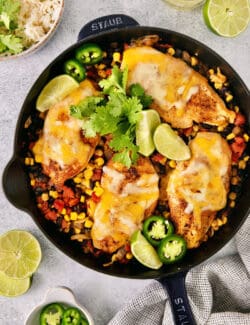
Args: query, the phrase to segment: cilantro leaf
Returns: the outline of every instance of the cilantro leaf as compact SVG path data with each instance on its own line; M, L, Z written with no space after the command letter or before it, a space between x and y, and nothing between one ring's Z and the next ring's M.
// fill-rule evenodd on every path
M16 22L18 17L18 14L20 10L20 1L18 0L0 0L0 21L2 21L7 29L10 29L10 23L12 22Z
M130 156L130 154L128 150L123 150L122 152L116 153L114 155L112 159L114 162L118 162L122 164L128 168L130 167L132 162Z
M128 69L124 69L124 71L122 71L117 67L119 66L115 65L112 70L112 72L110 76L106 79L104 79L99 82L99 86L103 89L103 93L105 94L109 94L113 92L117 93L119 92L125 94L126 94L126 85L127 81Z
M153 99L152 98L151 96L146 94L145 91L141 85L137 83L133 84L129 87L129 92L131 96L133 96L138 97L140 101L143 106L143 108L147 108L151 104Z
M127 117L130 124L134 124L134 125L139 121L140 117L140 113L143 107L142 106L139 99L136 97L127 97L125 101L124 102L124 110L125 114Z
M96 106L102 102L103 101L103 97L98 97L90 96L81 101L78 105L72 105L70 108L70 114L74 117L80 119L82 119L89 116L96 111Z
M0 41L0 53L1 53L5 52L7 48L1 41L1 38Z
M101 107L98 107L96 113L91 116L92 124L94 130L101 135L107 135L107 134L115 132L117 128L117 125L119 121L119 117L114 117L110 114L109 110L107 110L105 106Z
M10 18L6 12L2 12L0 15L0 22L2 22L9 31L10 28Z
M7 47L11 54L17 54L23 51L23 46L21 42L21 38L17 37L13 35L0 35L0 42Z

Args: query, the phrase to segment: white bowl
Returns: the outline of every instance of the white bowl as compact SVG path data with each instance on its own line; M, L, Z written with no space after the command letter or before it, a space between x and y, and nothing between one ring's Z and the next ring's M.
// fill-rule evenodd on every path
M4 61L12 59L17 59L15 58L26 56L34 52L39 49L44 45L45 45L55 32L62 18L64 9L64 0L61 0L61 2L60 7L58 11L58 15L50 29L42 39L38 42L34 44L27 49L23 51L18 54L3 56L0 55L0 61Z
M55 287L50 289L49 289L43 301L39 305L34 308L28 316L25 322L25 325L35 325L39 324L39 317L42 310L45 306L51 303L56 302L60 303L66 307L76 307L82 312L89 323L89 325L94 325L94 322L90 314L86 308L82 306L77 302L75 297L73 293L69 288L65 287Z

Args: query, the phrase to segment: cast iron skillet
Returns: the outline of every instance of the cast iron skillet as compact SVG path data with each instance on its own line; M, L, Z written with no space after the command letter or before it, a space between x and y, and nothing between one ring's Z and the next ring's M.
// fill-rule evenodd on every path
M167 290L171 299L176 324L195 324L189 305L185 288L185 275L193 267L205 261L221 249L235 234L249 214L250 208L250 178L246 178L243 185L241 196L228 223L215 233L213 237L196 249L188 252L184 259L177 264L164 267L159 270L152 270L145 268L138 263L131 262L127 265L116 264L108 268L104 268L99 260L87 255L83 254L78 244L68 239L66 235L57 231L55 225L44 218L40 213L36 205L34 197L30 189L28 178L24 170L23 159L21 155L21 144L23 140L23 126L31 111L35 109L35 101L43 86L51 79L60 73L63 62L71 57L77 47L81 44L89 41L104 45L116 40L125 41L148 34L158 34L162 39L178 48L186 50L190 53L198 53L200 60L211 67L219 67L228 78L235 95L249 122L250 122L249 97L249 91L235 71L231 68L227 62L208 47L189 37L169 30L159 28L138 26L137 22L128 16L120 15L111 15L89 22L79 33L78 42L63 52L43 71L29 92L24 102L17 125L15 137L14 153L12 158L6 167L3 176L3 186L6 196L13 205L31 215L37 225L53 244L70 257L81 264L92 269L109 275L121 277L143 279L158 279Z

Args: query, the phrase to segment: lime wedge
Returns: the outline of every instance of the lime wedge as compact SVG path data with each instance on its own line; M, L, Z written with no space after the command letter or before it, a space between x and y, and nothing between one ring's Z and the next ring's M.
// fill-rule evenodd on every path
M139 153L140 153L145 156L149 156L155 150L155 146L153 140L153 134L156 128L160 123L160 118L158 112L154 110L150 109L148 110L140 111L141 117L139 121L136 126L136 143L139 147Z
M47 110L52 106L63 99L65 97L71 93L71 92L79 87L79 83L72 77L68 75L64 74L56 77L49 81L42 90L38 97L36 104L36 109L42 112L43 112Z
M14 279L7 276L2 272L0 272L0 284L1 282L0 291L0 295L9 297L13 297L18 296L23 294L29 289L31 281L29 277L24 279Z
M40 244L34 236L28 232L21 230L12 230L0 236L0 271L4 273L7 276L16 279L23 279L31 276L35 272L39 265L41 260L41 251Z
M131 240L131 251L133 255L140 263L149 268L154 269L158 269L163 265L159 258L157 253L154 248L146 239L143 235L142 235L140 230L138 230L132 235Z
M153 138L155 144L156 150L164 156L170 159L175 160L186 160L190 158L191 156L190 150L189 148L182 139L183 138L179 137L169 125L165 123L161 123L156 129Z
M228 37L234 37L238 35L246 29L248 25L250 18L250 9L249 0L207 0L203 8L203 15L206 25L214 32L221 36Z

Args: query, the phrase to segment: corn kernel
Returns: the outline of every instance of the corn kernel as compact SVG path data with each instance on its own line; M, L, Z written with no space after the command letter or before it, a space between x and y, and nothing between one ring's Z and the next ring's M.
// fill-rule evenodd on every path
M96 187L100 187L100 182L98 181L96 181L95 184Z
M237 177L232 177L231 182L232 185L237 185L239 182L239 178Z
M98 76L100 76L102 78L106 78L106 71L104 70L98 70Z
M107 67L106 66L106 65L102 63L100 65L99 63L98 69L102 70Z
M213 221L211 225L213 229L216 227L217 227L217 219L213 220Z
M103 188L99 187L95 187L94 190L95 195L99 197L103 194L104 191Z
M210 75L213 75L215 73L214 70L215 69L209 69L209 71L208 71Z
M244 170L246 167L246 162L244 160L240 160L238 164L239 168L240 169Z
M77 177L73 177L75 178L73 179L75 183L81 183L82 179L81 178L76 176Z
M103 151L101 149L97 149L96 151L95 149L95 155L99 157L102 156L103 156Z
M84 172L84 177L87 179L91 179L91 178L93 175L93 171L90 169L86 169Z
M191 59L191 66L193 66L197 65L198 61L198 59L196 57L192 56Z
M40 155L35 155L35 162L37 163L41 163L42 161L42 156Z
M88 212L87 210L89 216L93 216L95 211L96 205L96 203L92 200L88 200L87 208Z
M80 200L81 203L84 203L85 201L85 196L81 195Z
M225 127L223 126L218 126L217 129L218 132L222 132L223 131Z
M113 61L116 62L120 62L120 60L121 56L119 52L114 52L113 55Z
M229 199L231 200L235 200L237 196L238 195L234 192L231 192L229 195Z
M175 53L175 49L171 47L170 47L167 52L169 52L167 53L173 56Z
M168 163L171 168L175 168L176 166L176 162L173 160L172 160Z
M85 222L84 226L87 228L91 228L93 225L93 221L92 221L89 219L88 218Z
M197 125L196 124L193 128L193 131L197 132L199 130L199 126Z
M74 228L74 230L75 234L79 234L81 231L82 230L78 228Z
M237 114L239 111L239 107L238 106L234 106L234 109Z
M222 226L223 224L222 220L221 219L217 219L218 221L218 226Z
M222 89L222 83L217 82L216 81L214 85L215 89Z
M87 195L91 196L93 192L91 189L86 189L85 192Z
M49 196L48 193L42 193L41 198L43 201L48 201L49 200Z
M66 209L64 207L61 212L62 215L66 215Z
M230 103L228 102L232 101L233 98L232 94L228 93L226 93L226 102Z
M103 166L104 162L104 159L100 157L96 159L95 158L95 162L99 168L100 167Z
M76 219L81 220L82 220L86 217L86 213L84 212L80 212L82 213L78 214L78 218Z
M35 179L31 179L30 184L32 186L36 185L35 184Z
M228 220L226 215L223 215L221 219L221 220L223 224L223 225L227 223Z
M133 257L132 253L128 252L127 254L126 252L126 259L130 260L130 259L134 258Z
M235 201L231 201L229 205L230 205L231 208L234 208L235 206Z
M247 142L249 141L249 135L245 133L244 133L243 137L246 143Z
M30 165L30 159L31 158L27 157L25 159L25 165Z
M226 138L228 139L226 140L231 140L235 138L235 134L233 133L229 133L231 134L228 134Z
M50 196L55 199L58 198L58 193L59 192L50 190L49 193Z
M245 156L244 159L245 163L246 162L249 160L250 156Z
M70 219L69 215L65 214L67 215L64 215L64 220L66 221L70 221Z
M81 184L88 188L90 187L90 180L88 179L83 179L81 182Z
M70 215L70 220L74 221L77 220L78 216L77 212L71 212Z

